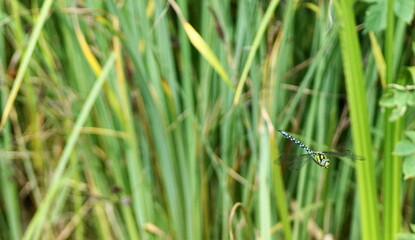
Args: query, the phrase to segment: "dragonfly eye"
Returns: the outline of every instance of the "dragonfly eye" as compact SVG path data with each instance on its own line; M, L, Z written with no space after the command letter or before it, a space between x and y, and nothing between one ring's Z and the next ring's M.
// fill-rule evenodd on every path
M322 167L327 168L328 168L330 164L330 160L325 158L326 159L323 159L321 163Z

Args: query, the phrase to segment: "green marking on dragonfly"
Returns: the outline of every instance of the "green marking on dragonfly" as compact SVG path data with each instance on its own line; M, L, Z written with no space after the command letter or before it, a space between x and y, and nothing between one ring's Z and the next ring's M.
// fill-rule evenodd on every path
M329 157L344 157L355 160L363 160L366 158L356 155L354 155L351 151L347 150L342 152L316 152L312 150L306 146L301 142L286 132L281 130L278 130L282 135L299 146L307 152L307 154L300 154L292 155L295 159L290 164L290 169L298 169L300 168L311 159L319 166L324 168L328 168L330 164L330 160ZM281 159L287 158L284 155Z

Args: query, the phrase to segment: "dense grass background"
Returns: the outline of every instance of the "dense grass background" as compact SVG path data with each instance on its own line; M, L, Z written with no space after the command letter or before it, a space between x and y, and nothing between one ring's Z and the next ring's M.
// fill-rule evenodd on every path
M2 118L0 144L0 239L387 239L414 239L414 193L415 160L414 105L414 4L413 0L361 1L342 0L313 2L289 1L157 1L24 1L7 0L0 3L0 69ZM302 150L277 133L282 128L316 150L350 149L365 157L365 161L338 160L327 170L311 163L297 171L289 171L285 156Z

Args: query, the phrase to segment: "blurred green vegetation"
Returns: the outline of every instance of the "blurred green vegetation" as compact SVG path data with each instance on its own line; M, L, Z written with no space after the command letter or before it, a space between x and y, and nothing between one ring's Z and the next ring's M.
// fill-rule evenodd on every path
M2 113L0 139L0 239L327 239L413 239L414 207L414 171L415 128L414 7L414 0L356 1L347 0L325 1L191 1L181 0L157 1L27 1L5 0L0 5L0 98ZM349 149L365 157L365 161L334 161L327 170L311 163L297 171L290 171L282 155L304 152L278 133L278 128L287 131L316 151Z

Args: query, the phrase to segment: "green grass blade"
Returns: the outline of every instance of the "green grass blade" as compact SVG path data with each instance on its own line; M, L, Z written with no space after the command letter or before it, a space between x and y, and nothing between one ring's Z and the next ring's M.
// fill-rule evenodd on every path
M402 173L402 160L400 156L393 155L394 148L397 142L401 140L403 129L403 120L402 118L393 123L389 121L392 111L391 109L386 109L383 117L384 123L384 144L383 153L384 157L383 180L384 207L383 222L383 239L395 239L401 228L401 205ZM396 71L394 62L396 61L395 57L398 53L395 50L395 27L394 0L387 0L387 26L385 38L386 83L391 84L400 83L395 80L396 76ZM389 92L389 89L385 89L385 93Z
M335 3L336 11L340 21L340 26L339 33L342 50L342 57L346 78L347 98L350 110L352 133L354 148L356 153L365 157L367 161L360 161L356 163L356 167L361 219L361 235L362 239L379 239L380 237L378 206L376 192L375 176L370 129L365 93L365 89L360 48L356 31L356 25L354 19L353 2L349 0L342 0Z
M235 94L234 101L234 105L238 104L242 93L243 88L245 84L249 71L251 67L259 46L260 46L260 42L270 21L274 11L277 6L279 2L279 0L272 0L266 11L265 15L263 17L257 33L253 42L247 59L241 76L239 80L237 89Z
M92 107L101 90L102 87L114 63L114 53L109 58L103 69L101 76L97 80L86 101L74 126L74 128L70 136L60 159L59 164L55 171L54 176L51 182L52 183L47 192L42 203L29 225L22 239L38 239L39 235L41 232L46 221L45 221L56 194L62 186L64 178L64 171L69 162L70 156L73 151L85 122Z
M30 61L32 55L43 26L46 20L52 4L54 0L46 0L43 4L40 13L40 15L34 29L28 44L24 55L12 89L9 98L6 103L2 116L0 124L0 132L2 129L7 119L15 100L23 80Z

